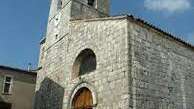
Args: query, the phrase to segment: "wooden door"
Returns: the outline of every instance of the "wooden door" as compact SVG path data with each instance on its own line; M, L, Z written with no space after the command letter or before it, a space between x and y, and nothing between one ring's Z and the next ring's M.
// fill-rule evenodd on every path
M90 90L86 88L83 88L78 91L73 99L72 105L73 109L92 109L93 105L93 102L92 95Z

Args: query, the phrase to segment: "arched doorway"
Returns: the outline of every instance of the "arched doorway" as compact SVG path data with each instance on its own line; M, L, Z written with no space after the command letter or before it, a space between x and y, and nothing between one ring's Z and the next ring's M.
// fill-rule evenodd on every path
M90 90L88 88L84 87L84 88L79 89L75 95L72 102L72 109L94 109L92 108L93 106L93 101L92 94Z

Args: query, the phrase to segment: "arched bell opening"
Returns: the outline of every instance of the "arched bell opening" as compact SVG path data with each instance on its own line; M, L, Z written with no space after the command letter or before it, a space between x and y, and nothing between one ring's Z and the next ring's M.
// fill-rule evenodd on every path
M95 0L88 0L88 5L90 6L94 6Z

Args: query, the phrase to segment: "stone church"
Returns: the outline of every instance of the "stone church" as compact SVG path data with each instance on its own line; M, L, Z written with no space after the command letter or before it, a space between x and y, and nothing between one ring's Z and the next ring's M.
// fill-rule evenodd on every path
M34 105L34 109L194 109L194 46L160 29L145 21L131 15L115 16L109 16L110 0L52 0L51 3L50 11L46 36L41 41L41 45L38 76L37 78L36 95Z

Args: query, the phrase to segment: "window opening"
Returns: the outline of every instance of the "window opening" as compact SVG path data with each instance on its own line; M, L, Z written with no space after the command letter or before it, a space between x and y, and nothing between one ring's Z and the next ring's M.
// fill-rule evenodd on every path
M87 74L95 70L96 70L97 63L96 60L96 56L92 50L90 49L86 49L84 50L79 54L74 63L73 68L73 77L81 76L82 75Z
M5 76L4 81L3 93L6 94L11 94L11 91L13 79L11 76Z
M57 6L57 10L63 9L62 8L62 3L63 5L62 0L58 0Z
M88 5L93 6L94 6L94 2L96 1L93 0L88 0Z

